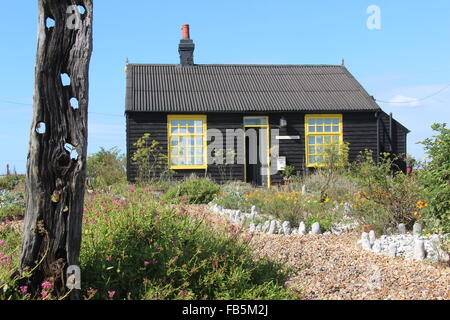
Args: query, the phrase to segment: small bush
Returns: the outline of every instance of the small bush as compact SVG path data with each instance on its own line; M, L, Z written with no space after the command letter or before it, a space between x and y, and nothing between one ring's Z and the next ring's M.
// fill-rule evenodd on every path
M1 178L0 179L0 190L7 190L11 191L12 190L18 185L25 182L25 176L23 175L10 175L12 176L8 176Z
M446 233L450 233L450 131L445 124L433 124L432 129L438 133L432 138L427 139L421 142L424 146L426 153L428 154L429 162L425 163L424 167L419 174L420 180L424 186L424 199L429 205L425 211L424 219L429 230L435 232Z
M13 219L24 215L25 207L26 207L25 198L24 194L20 192L13 192L5 190L1 190L0 193L0 221L7 219Z
M87 175L90 187L95 189L100 188L105 188L120 183L126 182L125 162L126 162L125 156L121 154L117 148L113 148L108 151L101 147L100 151L88 157L87 164Z
M220 187L211 180L206 178L201 178L191 177L183 182L177 186L170 188L162 198L163 201L174 203L205 204L210 203L219 193Z
M353 215L364 224L371 224L379 230L385 230L389 227L394 227L400 223L406 223L410 228L417 219L417 203L421 198L421 187L415 174L410 175L406 175L397 168L395 164L399 159L395 156L386 153L381 156L378 166L373 159L372 152L366 151L360 155L358 161L354 163L350 175L358 185L359 191L353 195Z

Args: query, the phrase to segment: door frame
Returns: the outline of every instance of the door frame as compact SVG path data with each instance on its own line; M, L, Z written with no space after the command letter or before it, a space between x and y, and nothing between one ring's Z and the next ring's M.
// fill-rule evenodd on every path
M244 167L244 180L247 184L247 153L247 148L246 129L251 128L266 128L267 150L266 149L267 157L267 187L271 189L271 178L270 174L271 170L270 141L270 129L269 116L243 116L244 148L244 158L245 162ZM246 125L245 122L246 119L260 119L265 118L267 124L263 125ZM260 152L258 145L258 153Z

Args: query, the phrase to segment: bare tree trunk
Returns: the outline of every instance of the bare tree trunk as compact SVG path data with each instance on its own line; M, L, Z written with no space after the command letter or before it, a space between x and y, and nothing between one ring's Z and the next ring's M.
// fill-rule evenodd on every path
M68 292L65 286L67 266L79 266L79 258L86 171L88 107L88 73L92 47L93 0L38 0L39 12L39 28L37 54L35 72L35 87L27 169L26 190L28 194L21 259L21 271L33 272L27 283L32 293L36 294L40 292L40 283L45 280L54 283L55 293L60 296ZM63 83L63 73L70 77L70 84Z

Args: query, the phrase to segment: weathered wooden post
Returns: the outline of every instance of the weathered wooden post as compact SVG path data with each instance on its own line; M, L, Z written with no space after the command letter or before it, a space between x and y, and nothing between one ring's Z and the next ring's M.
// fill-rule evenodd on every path
M35 87L27 169L26 191L28 196L27 201L21 259L21 270L33 273L27 284L32 294L39 294L41 281L51 281L54 285L55 293L60 296L68 292L66 285L67 278L66 269L77 270L81 241L81 233L86 171L88 108L88 72L92 49L93 0L38 0L39 14L39 28L37 54L35 70ZM77 290L73 290L72 297L77 298Z

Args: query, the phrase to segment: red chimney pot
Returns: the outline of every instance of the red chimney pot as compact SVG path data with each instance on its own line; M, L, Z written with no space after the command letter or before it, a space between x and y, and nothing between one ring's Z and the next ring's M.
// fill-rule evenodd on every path
M190 31L189 24L183 24L182 27L182 39L190 39Z

